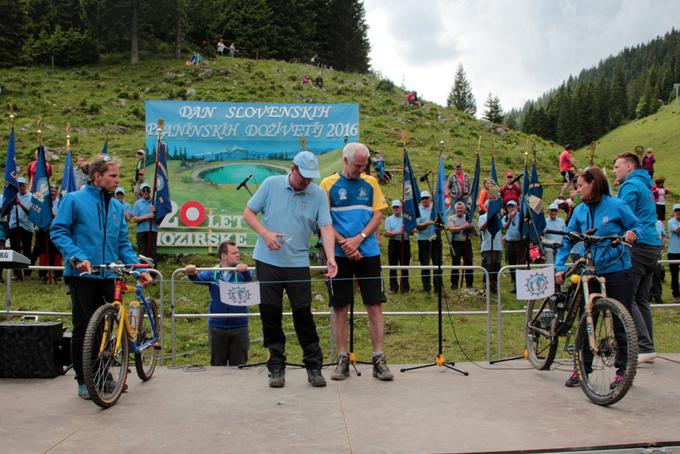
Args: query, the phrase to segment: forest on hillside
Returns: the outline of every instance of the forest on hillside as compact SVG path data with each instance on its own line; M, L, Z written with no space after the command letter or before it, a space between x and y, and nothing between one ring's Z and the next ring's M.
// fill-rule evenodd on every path
M228 46L233 41L239 51L237 56L307 62L317 53L321 64L345 71L365 72L369 70L369 44L363 2L359 0L0 0L0 65L7 66L42 64L69 66L96 62L101 54L115 52L130 52L131 63L139 63L140 51L174 55L179 59L195 49L210 57L214 55L217 42L221 37Z
M559 87L528 103L522 109L511 111L505 118L507 126L563 144L568 143L578 148L587 145L626 122L653 114L664 104L676 98L678 94L675 84L680 84L680 31L674 30L647 43L625 49L617 55L603 60L595 67L581 71L577 77L571 77Z

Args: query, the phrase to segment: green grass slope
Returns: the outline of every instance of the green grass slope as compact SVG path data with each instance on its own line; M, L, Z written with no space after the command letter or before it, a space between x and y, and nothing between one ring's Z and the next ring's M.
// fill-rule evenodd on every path
M470 170L480 135L483 165L488 175L491 150L495 142L498 171L519 170L523 164L523 152L536 143L541 169L555 179L558 147L534 137L499 129L502 133L467 115L429 103L419 110L403 106L404 92L381 81L375 76L328 71L324 75L326 85L323 90L300 84L302 74L315 74L316 69L308 65L283 63L278 61L222 58L208 61L200 67L188 67L176 60L148 56L139 65L129 66L123 56L104 57L99 64L80 68L50 70L45 67L0 69L1 102L4 107L11 100L15 105L18 160L20 165L27 162L36 143L36 117L41 115L44 142L48 148L62 156L65 148L64 125L69 121L72 129L72 151L89 156L101 150L107 130L111 153L124 159L123 178L131 178L135 150L144 145L144 100L161 100L180 99L222 102L347 103L357 103L360 107L360 139L372 147L383 151L389 168L399 167L401 162L401 130L408 130L408 144L416 174L436 167L439 141L444 141L447 170L451 171L455 161L461 160ZM388 197L396 197L400 192L397 182L385 189ZM335 165L324 160L324 170L336 170L340 160L336 154ZM5 125L0 136L5 140L8 133ZM61 175L58 162L56 175ZM6 152L3 143L0 153Z
M612 131L597 141L596 154L600 163L609 167L615 156L625 151L632 151L638 146L653 148L657 161L655 165L655 177L662 176L666 178L666 184L671 190L675 198L680 194L680 99L675 101L661 108L656 114L631 122Z
M131 67L124 56L107 56L97 65L79 68L53 70L43 67L0 69L0 103L5 107L11 98L15 105L18 160L22 166L30 159L36 143L36 116L42 116L44 141L47 147L63 158L65 147L64 124L72 124L72 151L89 156L101 150L105 133L108 129L110 153L123 159L122 175L125 183L133 176L134 151L144 146L144 100L183 99L201 101L313 103L358 103L360 107L360 139L384 154L388 168L400 168L402 152L401 131L407 129L409 151L417 175L436 168L440 140L444 142L447 171L452 171L455 161L461 161L471 173L480 135L483 176L488 175L491 151L495 143L498 175L508 170L521 171L525 151L536 145L543 183L558 183L557 158L561 148L535 137L491 127L467 115L427 103L422 109L403 106L404 91L398 88L384 89L389 85L373 76L329 71L323 75L327 86L322 90L300 84L300 77L306 73L315 76L315 69L307 65L225 58L208 61L201 67L187 67L177 60L145 56L141 64ZM437 346L435 317L386 317L386 348L390 361L396 363L432 361ZM485 318L477 316L454 317L455 333L447 317L444 327L444 348L448 359L463 360L464 356L457 344L473 359L485 357ZM37 281L33 280L12 285L12 309L70 311L70 303L63 286L42 287L36 293ZM176 325L180 363L207 363L206 319L180 319ZM436 297L420 291L419 272L411 272L411 294L389 296L385 311L436 311ZM208 290L181 279L176 286L176 311L194 313L207 312ZM504 317L504 354L518 354L523 350L522 315ZM675 329L679 318L673 313L664 313L657 329L660 351L677 350L680 340ZM211 267L217 261L206 253L182 257L168 257L158 265L168 281L174 270L189 262ZM446 308L453 310L484 310L484 301L477 294L447 291ZM371 347L364 317L358 317L355 349L361 360L370 359ZM314 311L327 311L327 296L321 276L314 274ZM251 319L252 360L262 360L266 354L256 340L261 334L260 320ZM321 157L322 171L329 173L341 167L340 153L336 151ZM170 311L169 284L166 280L166 327L165 354L170 350ZM509 297L509 279L506 275L503 309L521 309L524 303ZM389 199L401 196L401 178L395 178L392 183L382 187ZM318 318L318 325L324 351L329 348L328 319ZM3 165L8 131L5 125L0 130L0 159ZM289 342L289 359L299 362L301 353L295 341ZM497 342L495 304L491 306L492 346ZM559 188L555 185L548 187L546 199L551 199ZM294 332L290 319L285 319L285 332ZM55 175L62 176L62 166L58 160L55 164ZM664 146L651 143L662 154ZM148 290L158 297L158 286ZM476 274L475 283L480 286L481 276ZM415 244L412 249L415 263L417 255ZM179 188L187 182L176 181Z

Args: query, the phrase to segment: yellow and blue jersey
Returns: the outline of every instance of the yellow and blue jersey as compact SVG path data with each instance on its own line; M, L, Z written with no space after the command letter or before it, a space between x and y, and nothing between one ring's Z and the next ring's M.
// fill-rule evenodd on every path
M338 233L346 238L358 235L370 221L375 211L381 211L387 208L387 204L377 181L374 177L364 174L357 179L348 179L340 173L336 173L327 177L320 182L320 187L326 191L328 197L333 226ZM374 232L361 243L359 251L363 257L371 257L380 255L380 249L376 235ZM335 256L345 256L339 245L335 245Z

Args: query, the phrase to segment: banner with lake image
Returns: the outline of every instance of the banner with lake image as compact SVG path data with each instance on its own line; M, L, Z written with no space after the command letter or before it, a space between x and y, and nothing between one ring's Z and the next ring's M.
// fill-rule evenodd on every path
M157 244L167 252L188 252L187 247L198 251L215 248L223 241L230 240L245 248L253 247L257 237L243 220L242 214L249 196L267 176L287 174L293 157L303 148L319 155L323 176L342 167L339 151L346 141L359 141L359 113L357 104L300 104L226 103L183 101L146 101L146 175L153 175L153 163L156 150L158 120L163 119L163 140L167 147L168 171L172 188L172 213L162 222Z

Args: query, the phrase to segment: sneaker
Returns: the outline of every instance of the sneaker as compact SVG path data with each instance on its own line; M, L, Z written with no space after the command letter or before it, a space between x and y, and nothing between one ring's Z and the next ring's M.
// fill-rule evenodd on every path
M79 384L78 387L78 397L85 400L90 400L89 392L86 385L84 384Z
M345 355L338 357L338 362L334 371L331 376L331 380L339 380L337 381L343 380L349 377L350 373L349 372L349 357Z
M576 371L573 371L569 378L565 381L565 386L568 387L575 387L579 386L579 380L578 375Z
M614 379L610 385L610 389L613 390L617 388L623 381L624 380L624 376L621 374L617 372Z
M281 388L285 386L285 368L272 368L269 372L269 387L276 388Z
M327 383L325 379L321 373L320 369L306 369L308 377L308 382L314 387L325 387Z
M373 377L377 378L382 381L389 381L393 380L394 376L393 375L387 366L386 361L385 354L380 354L382 355L372 357L373 369Z
M641 363L653 363L656 357L657 357L657 353L655 352L650 352L646 353L639 353L638 356L638 362Z

